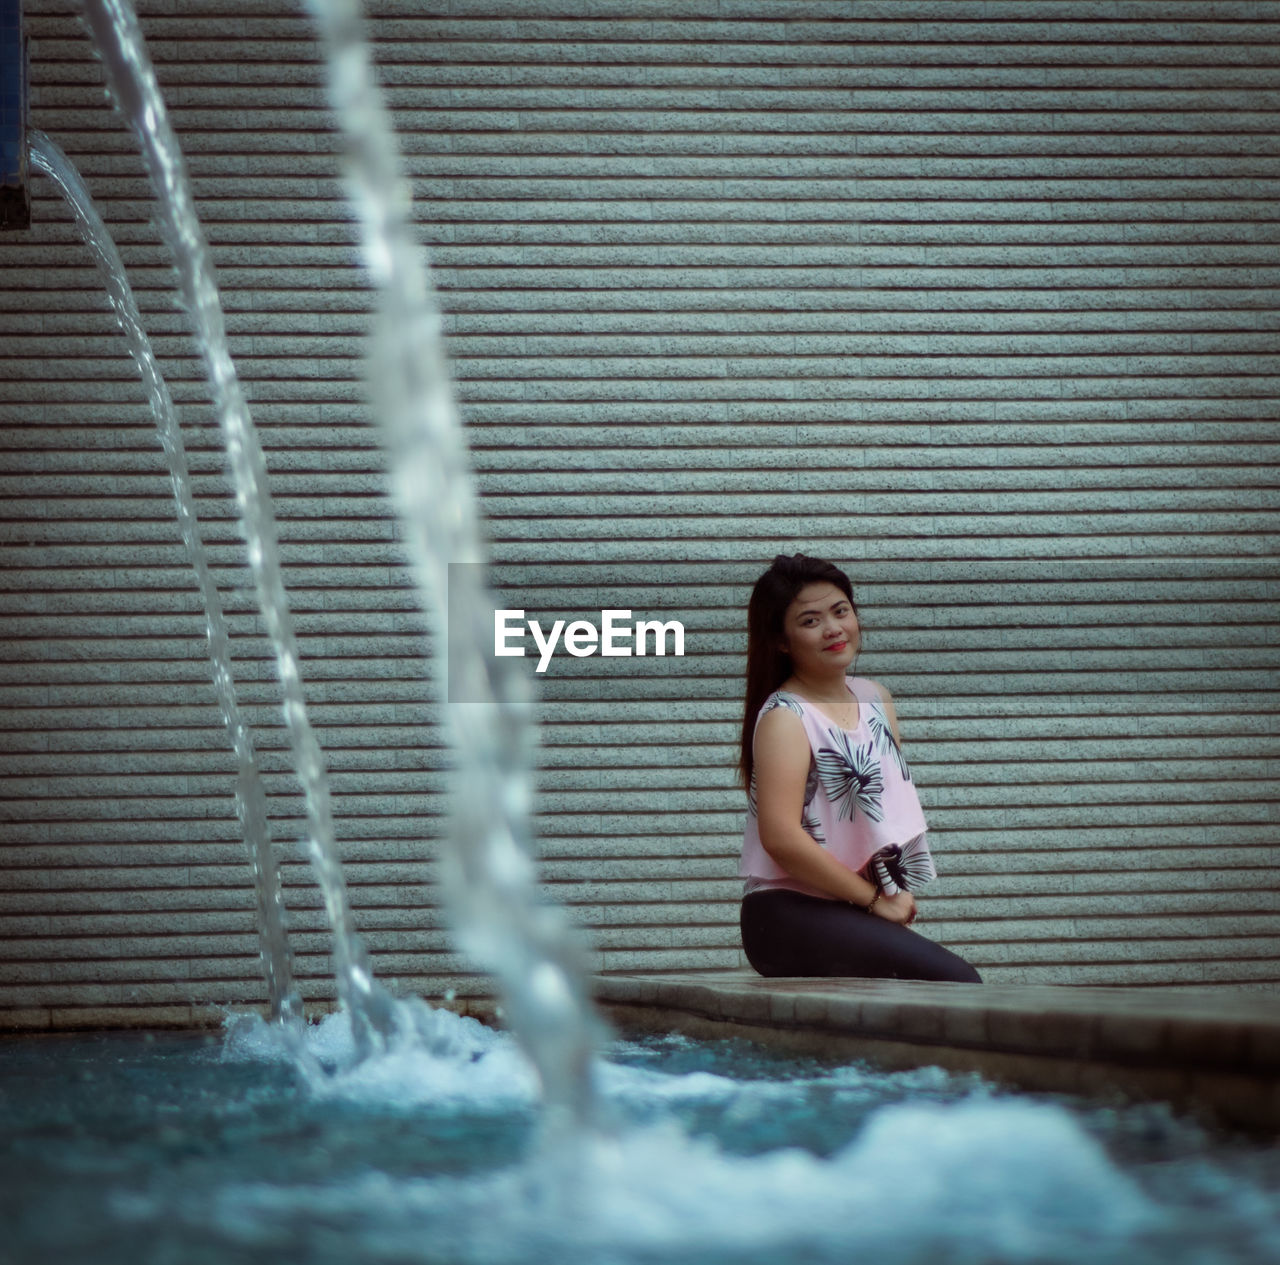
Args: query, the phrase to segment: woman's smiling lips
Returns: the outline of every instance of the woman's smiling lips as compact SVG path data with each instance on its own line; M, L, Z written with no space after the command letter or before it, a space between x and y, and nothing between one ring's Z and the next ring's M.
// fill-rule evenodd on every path
M843 650L847 646L848 642L847 639L832 644L825 647L825 652L835 652Z

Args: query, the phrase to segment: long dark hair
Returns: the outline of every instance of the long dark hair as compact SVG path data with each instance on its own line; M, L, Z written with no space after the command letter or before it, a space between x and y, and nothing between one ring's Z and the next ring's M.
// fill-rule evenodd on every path
M857 613L851 582L841 569L823 560L798 553L791 556L777 555L771 566L756 582L749 601L747 613L748 634L745 701L741 741L740 772L744 788L749 791L753 769L753 740L757 715L765 700L792 672L792 659L781 647L784 619L788 608L803 588L814 583L828 582L843 592Z

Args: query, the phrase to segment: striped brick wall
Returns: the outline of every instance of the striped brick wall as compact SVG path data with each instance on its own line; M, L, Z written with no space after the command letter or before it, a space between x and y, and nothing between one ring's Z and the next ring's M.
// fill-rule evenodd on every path
M1276 808L1276 376L1280 5L1261 1L822 0L526 0L375 4L376 43L439 283L501 590L532 616L596 618L605 606L686 623L684 659L556 659L542 684L538 830L549 888L587 929L600 970L738 967L735 860L743 806L733 778L747 591L774 553L804 548L848 567L870 631L859 669L894 690L942 870L924 926L999 981L1274 985L1280 978ZM38 179L30 231L0 236L0 533L0 1025L186 1021L261 998L247 865L231 810L233 764L207 679L201 618L144 397L70 216ZM211 240L239 368L268 454L312 712L328 754L352 899L378 973L398 991L484 991L443 935L431 865L448 774L422 658L431 648L405 566L360 378L368 310L311 28L301 7L248 0L148 0L138 6ZM304 992L317 1005L332 999L322 909L299 848L302 814L211 417L133 141L110 107L72 0L25 0L32 59L32 121L71 153L114 231L187 431L206 535L231 614L241 698L258 729Z

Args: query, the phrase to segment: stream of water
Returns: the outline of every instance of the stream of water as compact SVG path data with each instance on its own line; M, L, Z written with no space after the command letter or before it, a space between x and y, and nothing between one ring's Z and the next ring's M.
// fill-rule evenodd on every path
M354 0L309 0L325 45L332 107L345 140L351 201L361 223L365 256L379 297L378 324L370 343L370 388L394 474L398 506L414 556L425 610L436 614L436 641L443 651L432 660L438 689L473 701L446 704L445 718L456 759L452 789L452 813L443 850L447 902L460 944L498 980L506 1018L540 1074L547 1107L572 1126L589 1126L596 1116L595 1055L602 1030L590 1004L583 948L558 909L538 898L531 834L533 728L529 680L512 660L482 653L491 642L494 601L484 580L480 512L444 348L441 317L423 252L414 237L411 193Z
M442 852L447 901L461 946L497 977L508 1021L537 1067L549 1113L572 1127L590 1124L595 1116L594 1063L602 1028L588 1000L584 954L561 913L538 898L530 834L532 730L529 683L510 662L483 655L493 602L484 579L480 519L426 262L413 238L408 185L400 173L397 145L374 78L358 7L347 0L316 0L312 7L326 47L331 100L347 145L352 201L364 230L364 248L380 300L379 322L370 343L369 378L427 611L464 635L437 639L439 650L431 665L443 694L451 678L465 683L469 703L445 706L445 721L457 758L450 798L452 814ZM333 933L337 988L363 1053L389 1041L406 1015L377 984L352 921L336 845L323 754L308 721L296 643L279 564L278 538L262 453L228 349L218 291L182 159L135 15L126 0L86 0L86 10L114 98L136 133L158 201L164 234L177 262L181 294L204 360L222 427L260 607L276 656L294 765L305 794L313 862Z
M152 350L121 257L79 173L58 145L40 130L27 133L31 166L51 178L72 210L83 239L99 269L109 301L120 324L129 351L141 375L169 471L180 534L195 575L203 605L214 689L238 766L235 800L237 815L248 851L255 888L260 951L272 1016L291 1031L302 1021L302 1005L292 979L291 957L278 870L269 825L266 800L251 730L238 705L227 624L203 543L181 431L168 388Z
M336 842L323 752L308 718L295 634L280 566L278 534L263 454L228 347L219 293L183 161L134 12L124 0L86 0L86 13L114 98L136 134L157 199L162 230L177 263L180 294L205 363L236 492L237 507L260 608L274 653L284 697L284 718L295 770L303 789L309 829L308 849L332 931L336 986L343 1005L351 1015L359 1046L367 1051L390 1038L397 1024L390 998L371 975L366 951L354 926Z

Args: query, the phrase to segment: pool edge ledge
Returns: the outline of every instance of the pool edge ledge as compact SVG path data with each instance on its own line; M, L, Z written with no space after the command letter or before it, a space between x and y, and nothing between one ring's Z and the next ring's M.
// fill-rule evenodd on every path
M783 1052L868 1061L893 1069L935 1065L1032 1090L1162 1100L1250 1133L1280 1133L1280 996L1223 991L1052 985L985 985L811 978L767 979L743 972L708 972L679 975L600 975L592 980L597 1003L621 1033L676 1031L699 1037L742 1036Z

